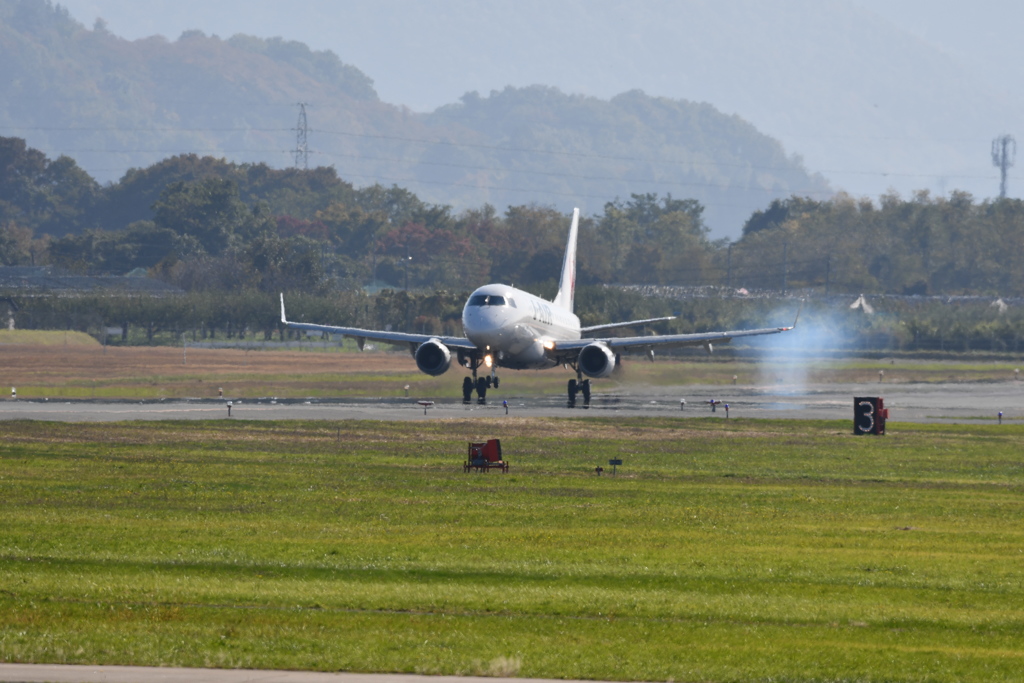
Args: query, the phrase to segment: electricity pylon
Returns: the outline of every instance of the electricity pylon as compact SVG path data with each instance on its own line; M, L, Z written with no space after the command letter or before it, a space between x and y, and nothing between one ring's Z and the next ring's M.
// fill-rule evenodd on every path
M298 122L295 129L296 133L296 149L293 151L296 168L302 168L308 170L308 158L309 154L308 145L308 126L305 103L297 103L299 110Z
M993 140L992 145L992 157L993 165L1001 169L1000 199L1006 197L1008 169L1014 165L1016 152L1016 142L1012 135L1003 135Z

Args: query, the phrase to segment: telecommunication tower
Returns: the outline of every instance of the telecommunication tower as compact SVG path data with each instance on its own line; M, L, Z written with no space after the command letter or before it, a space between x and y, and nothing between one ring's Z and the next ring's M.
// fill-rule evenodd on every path
M296 149L293 151L295 167L308 170L308 158L309 154L308 145L308 124L306 110L306 103L301 102L296 104L299 108L298 122L295 129L296 133Z
M1016 152L1016 142L1012 135L1003 135L994 139L992 143L992 157L993 165L1001 169L1000 199L1006 198L1007 180L1007 175L1008 169L1014 165Z

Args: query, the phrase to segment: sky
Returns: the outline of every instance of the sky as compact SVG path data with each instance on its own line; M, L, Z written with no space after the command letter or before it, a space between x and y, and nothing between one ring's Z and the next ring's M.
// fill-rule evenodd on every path
M463 94L538 83L605 98L636 87L652 95L709 102L724 112L744 117L838 187L858 196L875 197L891 189L907 195L920 188L940 195L961 187L981 197L993 195L999 184L989 153L990 140L1024 119L1024 46L1018 35L1024 20L1024 4L1003 0L755 0L651 0L638 4L612 0L373 0L307 0L302 3L261 0L61 0L75 18L89 26L100 16L114 34L133 39L159 34L174 39L189 28L224 37L239 33L299 40L316 49L328 49L372 78L382 100L423 112L458 101Z

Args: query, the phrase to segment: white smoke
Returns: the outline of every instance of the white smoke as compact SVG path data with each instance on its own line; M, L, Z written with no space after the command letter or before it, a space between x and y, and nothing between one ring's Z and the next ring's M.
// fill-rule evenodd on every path
M810 380L816 363L846 356L851 346L852 334L844 331L849 324L849 316L817 306L812 310L805 304L795 330L751 339L748 345L757 353L759 384L764 385L774 393L790 395L804 395L808 393ZM780 325L789 325L795 316L795 305L778 308L768 319L780 321Z

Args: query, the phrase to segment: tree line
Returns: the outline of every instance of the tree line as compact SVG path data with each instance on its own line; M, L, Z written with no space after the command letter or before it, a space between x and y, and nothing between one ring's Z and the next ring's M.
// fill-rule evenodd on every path
M6 301L19 329L81 329L110 344L174 344L208 341L260 342L306 339L305 333L286 329L280 324L277 296L249 290L245 292L192 292L174 296L90 293L68 296L0 297L0 311ZM816 353L845 350L892 353L919 352L1018 354L1024 350L1024 307L1005 308L981 298L947 299L932 297L869 297L873 310L851 309L849 295L815 298L804 302L800 320L801 334L768 339L792 351ZM579 288L576 307L584 325L608 321L676 315L676 320L660 324L657 331L682 333L788 325L798 306L796 298L702 296L679 299L638 289L590 285ZM352 290L325 294L295 292L285 296L290 319L378 329L406 329L425 334L460 335L465 292L386 290L375 295ZM716 355L733 353L742 343L716 348ZM644 328L622 330L622 334L644 334ZM671 353L693 353L690 348Z
M551 297L560 268L570 216L539 205L509 206L502 212L489 205L456 213L448 206L431 204L399 186L354 188L331 168L281 169L184 154L128 173L117 183L100 186L66 156L52 161L17 138L0 138L0 265L54 265L76 274L122 274L139 270L180 287L187 295L154 302L104 296L83 307L81 297L57 297L50 305L12 290L19 326L83 327L123 323L146 328L149 337L171 330L197 335L278 334L276 292L286 291L301 312L310 297L309 320L458 334L458 313L468 291L486 282L507 282ZM1010 302L1009 312L981 307L982 313L960 316L963 330L955 339L943 336L952 323L941 315L907 309L908 319L884 333L895 346L1017 348L1014 297L1024 297L1024 203L1015 199L978 201L962 191L938 198L923 191L906 200L890 193L876 202L839 195L827 201L798 197L775 201L749 217L737 241L710 240L699 201L645 193L607 202L602 213L581 219L578 258L579 310L585 324L664 315L682 307L683 293L655 299L624 295L604 284L692 287L730 298L738 292L798 292L822 295L861 294L1002 297ZM708 314L685 324L726 330L746 321L717 318Z
M278 169L191 155L174 156L147 168L130 170L118 183L101 186L66 156L52 161L17 138L0 138L0 265L54 265L78 274L123 274L139 269L188 291L336 291L361 287L460 290L495 280L535 288L554 282L560 267L570 217L541 205L509 206L502 212L488 205L455 213L450 206L431 204L398 186L357 188L340 178L333 168ZM698 201L644 193L606 202L602 213L581 219L578 270L581 284L646 284L860 293L1024 296L1024 203L1016 199L978 200L956 190L943 198L921 192L907 199L889 193L876 202L840 194L827 201L798 197L775 201L749 217L737 241L710 240Z
M0 262L4 265L54 265L77 274L122 274L141 268L188 291L276 291L297 289L319 292L376 284L388 288L461 288L496 280L534 287L557 278L570 218L555 209L537 205L509 206L502 214L489 205L455 214L451 207L424 202L406 189L376 185L359 189L339 178L333 168L274 170L262 164L239 164L193 155L174 156L150 167L130 171L117 183L101 187L66 156L52 161L17 138L0 138ZM580 274L589 281L674 282L682 272L694 283L713 252L699 202L650 194L609 202L602 217L584 218L580 243Z
M786 278L790 288L830 286L832 292L858 292L918 295L983 295L1013 297L1024 296L1024 202L1018 199L975 200L968 192L954 191L947 197L936 197L923 190L907 200L895 194L883 195L877 203L840 194L827 202L797 197L773 201L766 210L757 212L746 222L741 240L733 248L733 269L753 283L779 289ZM764 266L772 263L774 272Z

